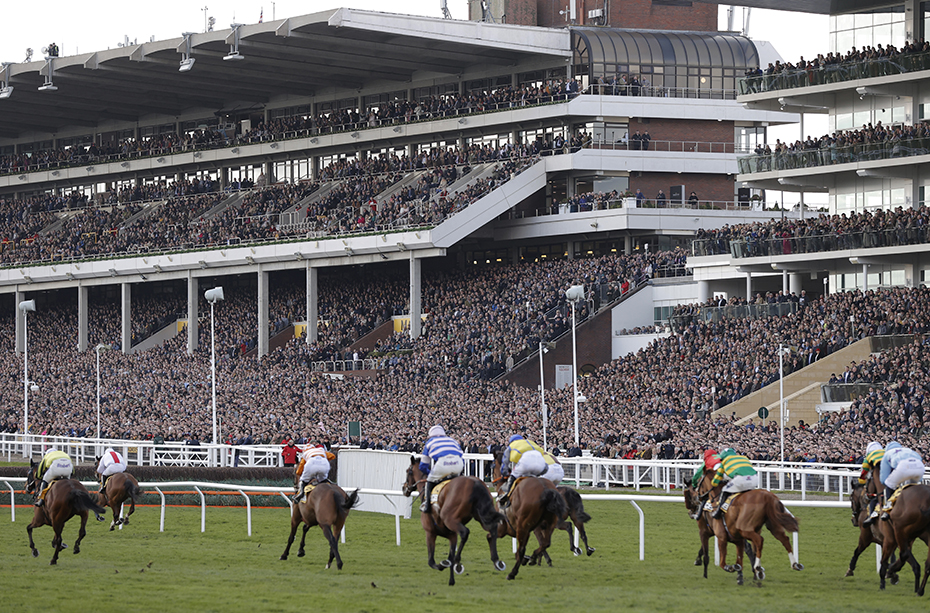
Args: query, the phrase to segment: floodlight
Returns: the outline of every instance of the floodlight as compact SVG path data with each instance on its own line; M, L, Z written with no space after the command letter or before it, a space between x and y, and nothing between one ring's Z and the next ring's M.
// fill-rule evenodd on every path
M585 294L583 285L575 285L566 290L565 296L567 300L573 302L583 299Z
M179 66L179 72L185 72L190 71L193 67L195 63L195 58L189 57L188 58L182 59Z
M233 52L223 57L223 61L240 61L246 58L237 52Z
M224 300L224 293L222 287L217 287L206 291L204 295L207 301L213 303Z
M0 89L0 99L5 99L9 98L12 94L14 90L13 86L6 85Z
M24 312L36 312L36 307L35 300L26 300L28 301L23 301L19 303L19 307L20 311Z
M52 82L47 82L39 87L37 91L48 92L53 92L58 90L57 86L54 86Z

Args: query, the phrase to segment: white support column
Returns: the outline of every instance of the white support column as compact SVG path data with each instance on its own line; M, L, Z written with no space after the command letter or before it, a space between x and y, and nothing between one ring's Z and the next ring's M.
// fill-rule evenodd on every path
M709 298L709 281L703 280L697 282L697 299L698 303L706 303Z
M121 285L121 347L124 354L130 353L131 347L131 284L124 281Z
M624 236L624 249L623 253L626 255L631 255L633 248L633 240L631 235L626 235L628 236Z
M318 320L319 316L318 309L318 269L308 261L306 272L306 309L307 325L306 342L309 344L318 340Z
M269 351L269 277L269 273L263 270L260 263L258 266L258 302L257 306L258 310L258 355L260 358L266 356Z
M746 301L751 304L753 299L752 292L752 273L747 271L746 274Z
M195 277L189 271L187 282L187 343L187 353L191 355L196 352L199 346L199 279Z
M19 304L25 300L25 293L21 291L17 290L14 296L14 303L13 305L15 317L15 353L23 353L25 348L24 335L24 318L22 317L22 313L19 309Z
M863 295L868 291L868 264L862 264L862 284L861 284Z
M782 292L785 296L789 296L789 278L788 280L789 275L787 270L782 270Z
M802 290L801 275L798 273L790 273L788 278L789 284L789 289L790 293L794 293L800 295Z
M412 251L410 254L410 292L409 296L410 332L410 338L415 339L421 335L421 260L417 258Z
M88 288L80 284L77 289L78 309L78 352L85 352L89 347L88 333Z

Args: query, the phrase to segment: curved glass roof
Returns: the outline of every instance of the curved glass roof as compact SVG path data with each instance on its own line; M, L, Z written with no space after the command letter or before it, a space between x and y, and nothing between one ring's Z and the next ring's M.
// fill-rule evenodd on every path
M758 66L759 59L757 51L750 39L738 35L723 33L703 33L659 31L626 30L599 28L572 28L573 36L577 37L574 47L578 55L585 55L590 64L598 63L624 65L691 66L745 69Z

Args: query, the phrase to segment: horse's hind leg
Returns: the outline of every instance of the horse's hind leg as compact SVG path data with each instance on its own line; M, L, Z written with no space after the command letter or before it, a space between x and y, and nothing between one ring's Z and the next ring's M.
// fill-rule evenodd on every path
M514 568L510 572L507 577L508 580L513 580L517 576L520 567L524 560L528 538L529 538L530 531L521 525L516 531L516 536L518 543Z
M848 570L846 572L845 577L849 577L854 576L854 572L857 564L858 559L861 554L871 543L871 540L867 543L863 544L864 537L860 534L860 540L857 547L854 552L849 564Z
M298 557L305 557L305 546L306 536L309 529L311 527L310 524L305 522L303 528L301 539L299 546L298 553Z
M534 530L534 534L538 542L539 546L530 557L530 558L527 564L531 566L538 564L542 565L540 557L545 559L550 567L552 566L552 561L545 547L543 547L543 542L545 538L544 529L540 527Z
M582 542L584 543L586 555L591 556L596 550L596 548L589 546L584 523L584 522L577 521L576 523L573 519L573 522L579 533Z
M338 549L338 540L334 534L331 526L327 524L321 524L321 528L330 546L330 550L329 559L326 566L326 570L330 568L333 560L335 559L338 571L342 569L343 565Z
M570 551L573 555L578 556L582 554L581 548L576 546L574 539L573 528L572 524L566 521L560 521L558 527L560 529L565 531L568 535L569 541Z
M502 561L499 558L497 547L498 536L496 527L487 533L487 538L490 552L491 560L496 571L502 571L506 569L506 564Z
M54 535L52 542L54 550L53 556L50 562L50 565L56 565L58 560L59 554L63 548L61 532L63 528L63 524L61 525L53 525Z
M85 511L80 513L81 521L78 537L74 545L73 554L78 554L80 551L80 545L82 541L86 534L86 525L88 518L88 513Z
M35 546L32 533L34 528L33 524L35 520L33 522L27 525L27 531L29 542L29 546L31 550L33 557L38 557L39 553Z

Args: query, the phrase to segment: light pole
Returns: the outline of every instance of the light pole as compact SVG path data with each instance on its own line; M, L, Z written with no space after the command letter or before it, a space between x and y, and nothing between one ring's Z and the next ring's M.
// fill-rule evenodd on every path
M205 297L210 304L211 308L211 362L212 384L212 442L215 446L217 442L217 419L216 396L216 377L215 354L215 326L214 307L216 302L224 300L224 294L222 286L205 291Z
M36 306L34 300L28 300L19 302L18 308L23 314L24 319L23 328L24 354L24 444L25 442L25 437L28 436L28 414L29 392L28 363L28 339L27 332L28 312L35 312Z
M108 350L112 348L110 344L103 344L101 343L96 345L95 349L96 355L96 409L97 413L96 438L99 440L101 436L100 419L100 352L103 350Z
M579 424L578 403L587 400L583 396L579 396L577 385L578 376L577 367L576 317L576 313L577 303L584 298L585 291L583 285L573 285L566 292L566 299L572 304L572 327L573 369L572 373L573 381L573 398L574 420L574 443L577 448L579 445Z
M784 448L785 406L783 381L784 377L784 366L783 364L784 356L790 354L790 349L784 346L780 342L778 351L779 361L779 386L780 402L779 406L780 444L780 460L783 466L785 461Z
M540 341L539 346L540 387L540 398L543 426L543 449L548 451L547 442L547 424L548 418L544 392L544 381L543 358L544 353L549 352L545 342Z

